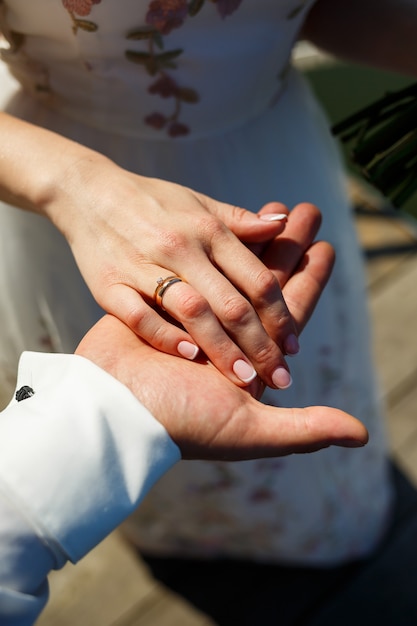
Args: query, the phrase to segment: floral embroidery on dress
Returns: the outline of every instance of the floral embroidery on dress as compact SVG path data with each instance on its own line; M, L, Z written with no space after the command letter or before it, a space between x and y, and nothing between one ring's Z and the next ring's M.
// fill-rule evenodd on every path
M183 25L184 21L188 14L188 4L186 0L154 0L150 3L146 18L146 23L153 27L163 35L167 35L174 29Z
M77 14L82 16L86 16L90 14L93 5L98 4L102 1L100 0L62 0L64 7L69 11Z
M99 4L102 0L61 0L64 7L68 12L71 18L73 25L73 31L75 35L78 31L79 28L88 32L95 32L98 28L97 24L88 20L80 19L75 16L78 15L83 17L88 16L91 12L93 5Z
M9 27L7 20L7 9L4 3L0 0L0 33L4 41L0 43L6 45L0 45L0 57L9 67L13 75L27 91L38 97L47 98L51 97L51 91L49 83L49 76L47 68L41 63L31 58L26 52L24 48L25 40L25 36L21 33L14 31Z
M145 25L130 31L125 38L131 41L147 41L147 51L125 50L125 56L127 60L142 66L148 74L156 79L148 88L149 93L165 99L172 99L173 105L171 114L165 114L158 111L151 113L145 117L145 123L156 130L165 130L170 137L186 136L190 131L189 127L180 120L183 103L194 104L200 101L199 95L196 90L191 87L180 85L166 70L175 70L177 66L176 61L183 53L183 49L164 50L164 37L183 25L187 18L196 16L203 7L207 0L151 0L145 18ZM77 34L79 29L89 32L94 32L98 30L98 25L94 22L83 18L90 15L94 5L100 4L102 0L61 0L63 6L71 17L73 33ZM211 0L222 19L229 16L239 8L243 0Z
M179 120L183 104L194 104L200 101L200 97L196 90L190 87L180 85L167 71L177 69L176 60L184 53L181 48L165 51L163 37L169 35L173 30L182 26L188 17L194 17L203 7L205 0L151 0L145 19L146 25L130 32L127 36L127 40L144 40L148 42L148 51L126 50L125 55L128 60L144 67L148 74L158 78L148 87L148 92L153 95L157 95L164 99L172 99L174 103L172 113L167 115L157 111L151 113L145 117L145 123L157 130L165 129L169 136L174 137L187 135L190 131L189 127ZM222 18L230 15L239 8L242 0L211 0L216 6L219 13Z

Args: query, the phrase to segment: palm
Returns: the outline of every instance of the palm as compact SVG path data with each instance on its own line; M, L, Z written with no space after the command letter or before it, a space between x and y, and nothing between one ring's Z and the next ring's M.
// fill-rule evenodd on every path
M310 451L334 444L353 446L366 443L367 431L359 421L341 411L326 407L311 407L303 409L286 409L269 407L258 402L253 396L259 396L262 390L258 379L246 390L237 387L206 361L192 362L157 351L141 340L128 328L114 317L104 316L85 337L77 351L91 360L128 386L137 397L165 427L182 452L184 458L195 458L235 460ZM323 288L331 270L333 255L332 248L323 242L310 246L319 225L319 213L308 205L302 205L292 214L285 232L263 252L262 260L277 272L285 297L299 330L305 325Z
M255 380L249 392L234 385L208 362L195 363L157 351L140 340L116 318L105 316L95 328L95 334L101 334L101 350L113 355L118 365L115 375L122 380L130 380L129 387L138 398L160 421L180 448L185 459L197 458L234 460L258 457L283 455L288 453L312 451L336 442L363 439L365 430L360 422L340 411L322 407L303 409L278 409L261 404L250 395L259 392L260 382Z

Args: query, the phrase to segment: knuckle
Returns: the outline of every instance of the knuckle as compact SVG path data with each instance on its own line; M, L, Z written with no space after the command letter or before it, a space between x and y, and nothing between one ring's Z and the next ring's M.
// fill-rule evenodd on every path
M278 333L278 335L281 330L285 330L288 326L293 324L293 319L291 315L287 309L286 309L280 312L274 319L274 323L276 330Z
M172 334L173 326L167 323L158 316L156 322L153 318L154 313L151 309L143 308L136 308L129 312L126 318L126 324L135 332L152 346L161 350L168 350L172 348L171 344L176 342L175 334Z
M202 239L209 242L217 238L225 232L225 227L223 223L216 217L212 215L206 215L200 219L199 226L199 231Z
M144 338L150 345L161 350L165 350L168 349L170 343L170 334L166 325L164 324L157 324L152 327Z
M259 300L269 300L278 294L281 295L278 281L274 274L271 270L265 268L258 273L255 281L256 289L255 298Z
M157 241L158 239L158 247L165 256L171 258L180 254L186 249L186 237L180 233L168 230L163 230L158 233Z
M233 205L231 208L232 217L234 221L238 222L242 222L247 216L249 212L249 211L238 206Z
M127 312L126 319L126 323L130 328L136 332L141 331L142 327L147 323L148 313L144 307L136 307Z
M246 299L241 296L233 296L228 299L224 304L223 313L223 317L226 324L233 325L241 323L245 323L252 314L252 307L250 303Z
M186 320L191 320L202 315L206 314L209 310L209 305L205 298L198 293L187 293L179 296L178 298L177 305L179 314Z
M258 348L254 353L254 357L259 367L269 366L276 363L279 353L278 349L276 345L273 341L267 341L267 343Z

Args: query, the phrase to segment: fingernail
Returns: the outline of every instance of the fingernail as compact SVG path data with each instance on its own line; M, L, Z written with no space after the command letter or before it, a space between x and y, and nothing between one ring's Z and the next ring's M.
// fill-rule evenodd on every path
M257 374L252 365L241 359L238 359L233 365L233 370L235 374L241 381L245 383L249 383L254 380Z
M263 214L259 216L260 220L271 222L276 221L280 221L284 220L288 218L288 214Z
M184 357L190 360L194 360L197 355L199 351L199 347L187 341L182 341L178 344L177 349L179 354Z
M291 334L285 339L284 344L284 348L286 352L286 354L290 356L295 355L299 352L300 348L298 338L293 334Z
M281 389L285 389L291 386L292 382L292 379L288 371L283 367L279 367L272 373L272 380L276 387Z

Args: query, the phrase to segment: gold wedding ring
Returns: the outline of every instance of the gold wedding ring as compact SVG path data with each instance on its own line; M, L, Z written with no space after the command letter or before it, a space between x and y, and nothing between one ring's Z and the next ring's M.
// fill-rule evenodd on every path
M157 286L154 293L154 298L156 303L161 309L165 311L162 301L163 296L169 287L174 284L178 282L183 282L183 279L176 275L172 275L165 278L160 277L157 281Z

